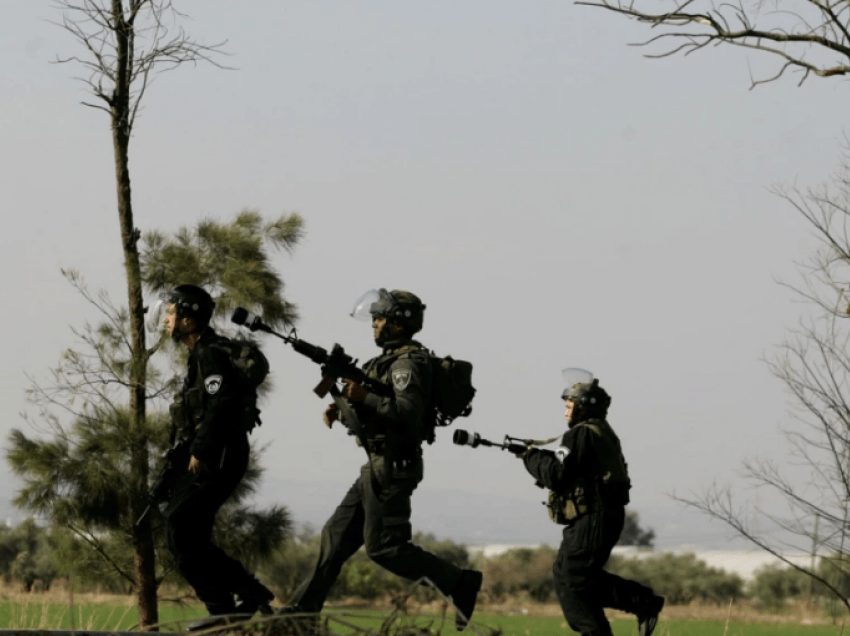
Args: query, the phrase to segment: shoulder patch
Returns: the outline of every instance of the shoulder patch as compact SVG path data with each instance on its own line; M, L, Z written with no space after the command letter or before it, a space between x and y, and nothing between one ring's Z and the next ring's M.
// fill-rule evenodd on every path
M404 391L409 384L412 376L412 371L408 368L400 368L392 371L392 379L394 387L398 391Z
M559 446L554 452L555 456L562 465L571 451L565 446Z
M222 384L223 379L221 375L215 374L216 375L211 375L204 379L204 385L207 392L211 395L216 394L219 390Z

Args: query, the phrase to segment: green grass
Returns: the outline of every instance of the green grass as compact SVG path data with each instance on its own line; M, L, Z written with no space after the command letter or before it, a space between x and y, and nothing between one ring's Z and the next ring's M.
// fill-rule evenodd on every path
M841 625L807 625L776 623L746 623L697 620L666 621L662 619L654 636L838 636L843 633ZM0 601L0 628L47 629L70 629L71 623L67 604L39 602L35 601L22 602ZM489 634L487 627L500 628L504 636L573 636L563 617L510 616L476 613L473 623L482 627L481 634ZM136 607L104 602L81 605L75 608L75 625L77 629L112 631L127 630L138 624ZM329 623L335 633L348 634L358 631L352 628L346 629L341 621L349 622L360 628L378 629L387 614L370 611L329 610L328 615L338 616L339 620L331 619ZM164 629L178 632L187 621L206 614L201 606L180 606L164 603L160 605L160 622L169 623ZM457 635L453 623L453 612L448 612L443 623L441 615L424 615L416 618L416 625L430 625L433 634L442 624L444 636ZM637 627L635 619L618 619L611 622L614 636L637 636ZM474 636L474 631L468 630L464 635ZM845 631L850 636L850 624Z
M727 631L725 622L720 621L667 621L662 619L653 636L791 636L839 636L840 626L745 623L730 622ZM475 622L494 627L501 627L505 636L561 636L574 634L562 617L488 616L476 616ZM635 619L618 619L611 622L614 636L637 636L637 624Z
M689 620L668 621L662 619L653 636L839 636L842 632L841 625L807 625L776 623L744 623L731 621L728 625L723 621ZM570 636L574 634L563 617L508 616L476 613L473 622L485 636L490 633L487 627L501 629L504 636ZM370 612L366 614L357 612L354 619L348 612L330 610L329 614L339 615L342 620L349 621L360 627L376 630L382 622L381 615ZM637 636L637 623L635 619L616 619L611 622L614 636ZM433 633L441 625L442 616L419 616L415 624L424 625L430 623ZM458 635L453 626L453 613L449 611L443 629L444 636ZM356 630L347 630L332 619L329 624L335 633L348 634ZM473 636L474 632L469 630L463 634ZM850 624L845 631L850 636Z
M71 629L71 617L68 604L40 602L36 600L24 602L3 601L0 605L0 628L39 629ZM136 607L105 602L74 606L74 627L78 630L119 631L129 629L138 624L138 615ZM184 622L206 614L202 607L181 607L171 604L161 604L159 610L159 621L165 623L176 621ZM179 631L180 626L167 626L169 630Z

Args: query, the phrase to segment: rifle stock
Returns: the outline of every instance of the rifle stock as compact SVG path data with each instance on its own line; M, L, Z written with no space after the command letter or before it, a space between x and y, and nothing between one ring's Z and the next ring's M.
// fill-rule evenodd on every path
M167 500L173 487L182 471L187 469L190 456L190 441L186 439L181 439L174 444L164 455L162 467L151 487L148 496L148 504L134 525L139 528L153 506Z

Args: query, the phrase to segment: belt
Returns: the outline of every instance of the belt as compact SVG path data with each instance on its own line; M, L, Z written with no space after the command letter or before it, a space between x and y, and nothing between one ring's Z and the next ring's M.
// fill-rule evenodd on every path
M384 456L386 449L386 444L384 440L367 440L369 453L373 455L380 456Z

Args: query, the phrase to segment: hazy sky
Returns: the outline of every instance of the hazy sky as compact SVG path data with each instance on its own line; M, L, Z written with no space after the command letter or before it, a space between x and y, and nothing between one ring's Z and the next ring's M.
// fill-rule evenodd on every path
M786 396L761 359L808 310L774 280L788 279L817 244L799 214L767 190L773 182L809 184L828 179L837 160L848 99L847 82L812 79L798 89L793 77L749 91L749 72L774 71L771 59L738 50L707 50L684 59L648 60L628 44L648 35L647 29L612 14L563 1L369 2L184 0L188 32L209 44L226 39L232 71L190 66L162 76L150 88L130 151L137 226L171 231L205 217L226 220L246 206L272 216L295 210L305 218L307 237L292 255L276 256L291 301L300 306L300 336L327 347L337 341L362 360L375 354L369 327L347 317L355 298L372 287L410 289L428 303L422 341L437 352L471 360L478 392L472 417L455 425L498 440L506 433L547 438L563 431L560 369L571 365L591 368L614 398L609 419L621 437L633 480L632 506L665 544L710 542L726 535L714 524L688 536L667 520L678 512L667 493L703 490L714 481L738 483L734 470L747 455L782 457L787 449L777 427L785 418ZM125 299L108 116L80 105L87 97L76 67L49 64L55 56L79 53L76 42L49 21L59 17L49 3L6 2L0 32L0 203L6 224L1 253L5 299L0 377L3 413L0 437L24 423L26 372L44 378L63 348L75 343L70 328L98 317L61 277L60 268L79 268L93 288L106 288L119 303ZM269 480L262 499L290 503L296 519L328 516L353 479L364 456L349 436L321 425L322 402L311 393L319 370L277 342L267 343L276 385L256 438L271 444L265 456ZM479 498L541 499L519 462L501 452L453 447L449 429L427 451L423 497L457 490ZM331 493L309 510L293 503L312 487ZM542 508L527 524L557 537ZM464 526L464 509L455 509L454 523Z

